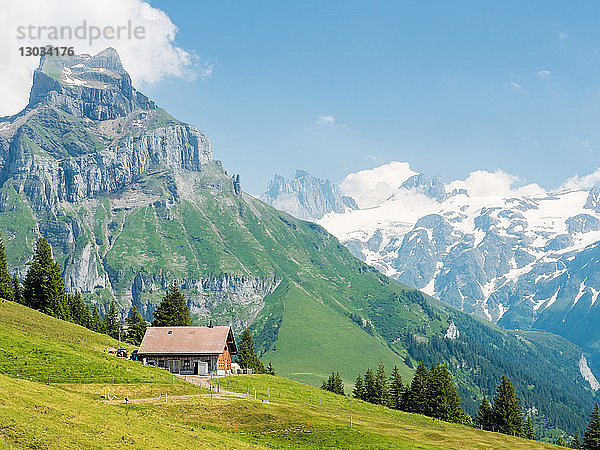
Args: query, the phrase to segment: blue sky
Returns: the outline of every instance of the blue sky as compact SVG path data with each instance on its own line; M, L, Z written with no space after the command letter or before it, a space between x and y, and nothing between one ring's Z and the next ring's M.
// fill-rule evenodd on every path
M144 87L144 91L175 116L204 130L214 144L215 155L230 172L240 172L244 190L260 194L275 171L289 177L298 167L318 175L340 181L348 172L380 165L391 160L408 161L415 170L442 175L445 180L463 178L476 169L500 169L551 189L572 175L591 173L598 167L600 78L598 72L600 48L600 6L593 2L577 2L577 9L564 2L354 2L347 1L255 2L151 1L151 5L165 11L178 28L175 44L198 55L200 68L213 68L210 76L189 80L174 78Z

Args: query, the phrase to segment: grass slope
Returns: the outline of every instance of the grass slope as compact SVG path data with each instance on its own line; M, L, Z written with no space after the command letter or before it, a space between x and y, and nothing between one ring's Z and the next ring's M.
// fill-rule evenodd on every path
M280 374L314 385L319 385L334 369L345 374L350 374L356 371L357 366L376 367L382 360L389 369L397 364L403 377L408 380L412 375L412 370L405 365L404 361L385 344L382 340L370 335L365 331L355 325L350 319L341 317L295 284L290 286L283 299L285 313L279 329L277 342L261 357L265 362L272 361ZM294 355L293 361L288 357L289 353ZM357 355L360 355L360 364L357 364ZM320 353L315 355L315 348ZM279 289L285 289L281 285Z
M174 383L169 372L103 354L103 347L116 344L113 339L4 300L0 304L0 349L5 363L0 366L0 448L121 448L128 445L137 448L275 448L286 447L317 448L511 448L550 448L543 444L438 421L422 416L395 411L329 393L313 387L283 378L264 375L228 377L220 380L221 387L238 392L253 392L246 398L172 398L181 394L197 394L204 391L179 379ZM105 389L118 398L163 397L156 401L111 405L102 402ZM114 374L119 384L101 383L87 377L91 373ZM32 352L37 347L42 347L43 353ZM59 375L65 370L74 377ZM18 375L13 369L14 364L20 369ZM169 392L169 401L162 395Z

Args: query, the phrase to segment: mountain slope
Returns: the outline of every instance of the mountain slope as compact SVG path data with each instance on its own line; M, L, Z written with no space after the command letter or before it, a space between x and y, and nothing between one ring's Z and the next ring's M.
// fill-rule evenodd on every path
M598 205L599 189L567 189L557 192L547 192L535 185L512 187L515 178L501 172L475 172L467 179L444 184L438 177L430 178L412 171L406 163L391 163L374 169L351 174L339 185L341 193L352 196L361 208L329 213L318 222L343 242L353 254L387 275L430 294L455 307L508 328L548 330L560 334L583 347L593 368L600 367L600 336L595 325L600 305L596 301L600 287L595 268L600 260L597 254L600 240L600 209Z
M448 307L379 273L376 269L360 261L320 225L298 220L242 192L239 174L232 178L212 156L212 145L200 131L173 118L133 88L113 49L95 56L43 59L34 77L30 104L23 112L0 121L0 154L3 160L0 193L0 229L6 240L10 269L24 271L38 234L47 237L62 268L69 290L81 290L88 301L104 307L110 299L116 299L125 312L132 303L149 319L170 281L177 280L184 292L196 322L231 323L237 332L249 325L255 333L256 343L265 361L272 360L280 373L318 385L331 370L340 370L345 383L352 383L358 374L384 360L389 370L397 364L406 379L418 361L447 363L455 375L468 412L474 414L479 396L491 394L502 373L512 374L518 393L553 426L568 430L581 428L595 394L579 371L580 349L563 340L564 352L558 356L548 352L544 342L513 335ZM436 193L435 182L416 178L415 184ZM539 376L542 367L559 375L549 380Z

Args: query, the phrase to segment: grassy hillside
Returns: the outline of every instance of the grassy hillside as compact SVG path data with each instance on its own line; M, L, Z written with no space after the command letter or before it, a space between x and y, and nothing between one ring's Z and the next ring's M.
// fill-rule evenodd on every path
M173 378L168 372L127 360L105 352L106 348L116 348L119 342L106 335L93 332L83 327L51 317L21 305L0 299L0 373L16 378L51 384L60 383L99 384L151 384L178 391L184 387L187 393L197 393L201 390L178 379L173 384ZM121 344L130 349L131 345Z
M543 444L438 421L422 416L395 411L329 393L310 386L282 378L264 375L227 377L220 380L220 385L232 391L253 393L248 397L213 399L198 387L178 379L174 382L169 372L103 354L104 346L114 346L114 340L69 323L54 319L14 303L3 301L0 305L0 348L3 358L13 363L0 365L0 448L120 448L125 445L140 448L270 448L277 447L330 448L334 447L389 448L550 448ZM120 399L126 396L134 401L128 404L105 404L104 391ZM107 378L104 383L89 375L98 373ZM61 370L68 370L68 376L60 376ZM174 395L194 394L180 399ZM156 399L148 401L135 400L148 397ZM114 372L117 381L113 384L111 376ZM43 352L33 352L40 346ZM12 365L20 369L16 374Z

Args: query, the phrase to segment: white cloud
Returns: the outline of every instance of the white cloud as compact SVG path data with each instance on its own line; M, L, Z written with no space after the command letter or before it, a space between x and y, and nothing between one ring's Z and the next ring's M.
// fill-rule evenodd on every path
M567 39L569 35L565 32L559 31L559 36L560 40L565 40Z
M393 194L397 192L401 184L411 176L418 173L412 170L407 162L398 162L394 161L387 164L369 170L365 170L350 174L339 184L341 192L345 195L351 196L357 203L360 208L368 208L381 204Z
M209 78L212 74L214 70L215 66L215 64L214 63L210 63L206 62L200 71L200 73L203 79Z
M518 177L507 173L501 170L497 170L493 172L482 170L472 172L465 180L456 180L450 183L446 187L447 191L451 191L455 189L466 189L468 194L473 197L489 197L496 196L500 197L521 196L542 196L546 194L545 190L536 184L530 184L519 187L512 187L519 181Z
M552 73L548 70L541 70L536 73L537 78L542 79L546 79L550 78L551 74Z
M581 176L576 175L568 179L559 187L558 191L566 190L570 190L589 189L600 183L600 167L592 173L587 175Z
M130 74L135 85L158 82L166 77L193 77L197 74L195 70L196 56L176 46L175 39L178 30L166 13L141 0L104 0L100 2L89 0L46 0L42 2L35 0L5 0L0 7L0 16L4 19L0 24L0 59L3 69L0 73L0 115L14 114L26 105L33 71L39 62L39 58L20 56L19 46L42 46L48 44L74 47L76 53L87 53L94 54L110 46L116 48L126 69ZM132 27L144 27L144 39L113 39L99 38L90 44L88 40L69 39L52 41L46 31L39 40L36 33L31 39L28 34L25 39L18 39L18 27L39 26L70 27L74 28L82 25L85 19L87 26L106 27L127 26L130 20ZM214 67L208 64L199 72L203 76L210 76Z
M523 90L521 85L514 81L511 81L508 85L518 91L522 91Z
M320 125L332 126L335 122L335 118L331 115L320 115L315 122L315 124Z

